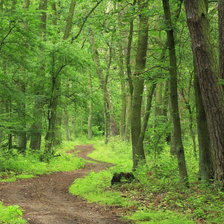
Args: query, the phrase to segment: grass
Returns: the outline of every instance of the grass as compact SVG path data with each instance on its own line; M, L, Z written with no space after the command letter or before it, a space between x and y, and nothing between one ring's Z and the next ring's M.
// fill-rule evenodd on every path
M109 205L126 206L133 204L129 199L123 198L119 191L108 191L104 189L107 189L110 185L110 181L112 176L112 172L109 170L105 170L107 171L102 171L98 173L92 172L84 178L79 179L74 182L69 189L69 192L74 195L78 195L83 197L89 201L90 202L94 202L105 205Z
M19 206L3 206L2 202L1 204L0 202L0 224L25 224L27 223L26 220L22 219L23 212L22 211Z

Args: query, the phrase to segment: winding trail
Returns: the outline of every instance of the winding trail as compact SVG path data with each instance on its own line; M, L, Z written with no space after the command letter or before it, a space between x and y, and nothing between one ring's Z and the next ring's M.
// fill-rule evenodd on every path
M30 224L124 224L129 222L121 220L115 207L101 206L94 203L89 203L79 197L69 194L68 189L75 179L83 177L91 171L97 172L111 166L111 164L106 163L94 160L86 156L95 149L90 145L79 145L73 150L68 153L72 153L78 151L78 156L87 160L96 162L98 163L87 163L84 168L70 172L60 172L47 175L42 175L38 177L30 179L21 179L11 183L0 183L0 200L6 205L16 204L20 206L24 209L24 217L28 222Z

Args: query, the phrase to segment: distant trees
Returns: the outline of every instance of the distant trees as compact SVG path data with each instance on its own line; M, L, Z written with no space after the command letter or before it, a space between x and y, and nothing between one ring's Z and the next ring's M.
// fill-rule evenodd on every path
M148 154L155 153L155 158L170 148L170 156L176 156L181 182L188 184L187 166L189 154L193 154L199 168L199 179L206 181L214 178L221 182L224 178L224 137L223 73L224 23L223 18L224 4L222 0L209 2L205 0L189 0L181 1L165 0L157 1L137 0L118 1L112 0L64 1L23 0L25 1L0 1L0 107L0 148L10 150L16 147L23 154L28 147L34 150L43 149L46 154L53 154L55 147L65 139L70 140L81 135L88 135L89 138L104 135L107 144L113 135L119 135L123 141L130 141L132 145L133 161L133 171L147 163Z
M74 20L79 20L78 16L74 18L74 10L76 5L76 1L72 1L68 4L64 1L59 3L58 1L46 1L38 0L34 1L24 0L24 2L11 2L1 1L1 19L0 45L2 57L0 63L0 83L3 88L0 96L1 102L5 109L1 111L1 134L2 132L1 144L3 149L7 145L8 149L17 148L22 152L28 147L34 150L40 150L41 146L45 145L45 153L53 153L55 144L60 144L60 133L61 125L64 124L69 140L75 133L75 131L71 132L68 128L68 120L73 122L76 120L74 114L77 108L77 98L76 89L81 89L74 87L78 85L74 80L74 76L83 70L87 71L92 66L90 60L90 55L86 50L82 59L77 57L81 51L82 41L78 42L77 39L83 30L88 18L101 3L86 5L86 18L81 25L76 25L75 30L78 34L72 43L69 39L70 34L73 34L73 28ZM66 110L62 110L63 105L66 105ZM79 109L86 106L80 104ZM75 128L79 129L79 124L77 123ZM85 81L87 79L82 79L82 86ZM61 112L65 111L65 117ZM85 92L84 88L80 90ZM45 138L45 144L42 143Z

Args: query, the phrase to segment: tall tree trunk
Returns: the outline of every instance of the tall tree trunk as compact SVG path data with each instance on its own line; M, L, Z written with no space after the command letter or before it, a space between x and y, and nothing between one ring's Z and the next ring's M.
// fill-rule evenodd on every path
M8 118L10 122L11 121L12 113L12 102L11 95L8 100L6 102L6 113L8 114ZM8 142L8 150L11 150L13 145L13 138L12 129L13 128L9 127Z
M126 88L124 67L124 60L123 47L122 40L123 42L122 31L122 26L123 28L122 20L123 16L121 12L119 13L118 14L118 25L119 29L118 48L118 56L119 74L120 78L121 94L121 110L120 121L121 119L120 126L120 132L121 138L124 142L126 139L126 135L125 137L126 131L125 133L126 127L126 117L127 99ZM121 8L120 6L119 8Z
M90 95L89 106L88 110L89 108L88 117L88 137L90 140L93 136L92 126L93 114L93 98L92 100L93 95L92 97L93 91L92 80L92 76L90 73L89 77L89 81Z
M18 147L21 152L24 152L26 148L27 144L27 140L26 125L26 104L25 95L26 87L24 82L22 80L19 84L19 88L20 90L24 95L24 99L23 99L19 102L17 106L18 106L18 113L20 120L20 130L18 132Z
M66 139L67 141L71 141L72 137L71 139L71 133L69 124L70 124L69 114L67 109L66 107L64 112L65 116L65 121L64 119L65 124L63 125L65 125L66 133Z
M59 102L61 82L60 83L61 79L57 77L60 75L61 70L57 71L57 72L54 70L55 66L55 54L53 51L52 60L52 64L51 79L52 77L51 86L51 97L49 105L48 114L48 126L47 133L45 137L45 151L48 153L52 153L53 148L55 140L56 134L55 136L56 129L57 111Z
M127 98L126 107L126 117L125 132L125 139L128 141L132 140L130 139L131 135L131 128L130 130L131 124L131 108L132 98L130 94L129 94L125 97Z
M111 69L112 60L113 56L113 51L112 44L110 45L108 45L108 57L107 61L108 61L107 65L105 81L104 80L105 87L104 85L105 90L104 90L106 94L106 100L108 108L109 124L109 136L114 136L119 135L119 129L116 122L113 112L113 106L111 98L110 91L108 85L109 87L109 80ZM108 139L109 141L109 138Z
M91 100L89 103L89 107L88 122L88 137L90 140L93 136L92 125L93 111L93 104Z
M154 82L148 92L147 97L147 101L145 110L145 114L143 119L141 131L139 136L137 146L139 149L139 150L144 152L144 142L146 130L147 130L148 122L150 116L152 101L154 92L155 92L156 85Z
M129 25L129 33L127 41L127 46L125 58L125 62L127 75L127 80L129 91L129 93L126 98L127 98L126 105L126 119L125 132L126 140L130 140L131 132L131 113L132 103L133 85L132 79L131 60L132 44L133 40L134 24L134 18L133 16L130 20ZM132 6L135 6L137 1L138 0L133 0L133 2Z
M121 71L120 77L121 81L121 114L120 118L121 116L121 120L120 129L121 138L124 142L127 139L126 134L126 122L127 104L126 87L124 77L124 73Z
M128 40L127 48L126 59L126 67L128 79L130 95L132 95L133 91L132 73L131 68L131 54L133 38L134 26L134 17L132 17L130 21L129 31ZM133 6L135 6L137 1L138 0L133 0Z
M48 128L47 133L45 138L46 142L46 151L51 152L53 146L58 145L62 143L62 135L61 131L62 117L62 111L60 107L61 101L61 77L60 73L64 66L63 65L58 69L60 70L56 71L56 65L57 55L53 53L52 56L52 72L51 76L52 84L51 82L52 88L51 94L52 93L49 106L48 119ZM53 24L55 26L57 26L58 22L58 18L57 5L55 1L53 1L52 4L52 10L54 11Z
M53 144L54 146L59 145L62 143L62 116L61 99L61 88L62 82L60 73L57 77L58 87L56 87L57 91L58 101L56 109L56 121L54 133L55 137L54 136ZM53 1L51 5L54 13L53 18L53 25L56 26L58 25L59 15L57 8L57 2L55 1Z
M133 170L135 170L141 163L145 163L145 155L144 151L142 147L138 147L138 142L141 131L141 114L142 100L142 96L144 88L144 80L140 74L144 71L146 63L147 52L148 42L148 15L145 14L145 11L148 10L148 0L139 0L138 4L139 4L140 15L139 16L139 24L138 41L137 48L136 63L135 74L133 77L133 85L132 104L131 127L132 141L133 163Z
M202 99L199 83L196 71L196 68L195 70L195 76L194 83L195 95L196 109L197 129L198 133L199 153L199 171L200 179L203 181L208 181L214 178L214 171L212 161L211 151L211 147L209 133L205 111L203 104Z
M170 76L170 93L171 109L171 113L173 124L173 134L175 151L177 156L178 161L178 165L180 178L182 183L188 185L188 177L185 158L184 149L182 141L182 135L180 119L178 102L177 85L177 65L176 54L175 45L174 32L172 24L169 0L162 0L166 25L167 41L169 52L170 70L169 68Z
M159 117L163 115L163 108L161 108L165 106L162 104L164 95L163 97L163 95L164 91L163 93L165 87L164 84L166 83L162 82L160 83L158 83L156 88L155 95L155 114L156 118L157 116ZM156 122L157 124L157 121Z
M183 88L181 88L181 93L185 106L188 111L189 115L189 128L190 136L192 140L193 146L193 150L194 156L197 160L198 155L197 152L196 140L194 128L194 118L192 106L190 104L190 99L189 101L190 95L189 93L188 96L188 100ZM191 82L193 81L190 81L189 90L191 87ZM192 77L191 78L192 80Z
M129 25L129 32L127 42L127 46L126 50L125 61L127 77L127 81L129 90L129 94L126 94L126 113L125 118L126 116L125 132L125 136L126 140L130 140L131 132L131 111L133 87L132 77L131 64L131 55L133 38L134 26L134 18L133 16L130 20ZM135 6L137 1L135 0L133 0L133 2L132 6Z
M55 78L59 79L57 80L58 86L56 87L58 90L58 104L56 107L56 123L54 133L55 137L53 143L53 145L60 145L62 142L62 132L61 128L62 122L62 109L60 108L61 100L61 87L62 83L61 79L61 75L60 74ZM68 16L66 22L63 39L66 40L68 39L71 33L72 28L73 24L74 13L76 4L76 0L71 0L69 10ZM53 10L55 11L56 17L54 24L57 25L58 15L57 17L58 12L57 14L56 2L54 2L54 5Z
M108 84L110 72L110 68L112 60L112 49L109 45L109 58L107 66L105 79L101 80L102 85L103 85L104 102L105 124L105 143L106 145L109 141L109 140L111 133L112 122L111 115L111 107L110 94L108 88Z
M61 128L62 122L62 110L59 105L61 104L61 88L62 82L60 73L57 78L58 85L59 86L55 88L58 88L58 102L56 118L56 125L54 145L58 145L62 143L62 132ZM76 0L71 0L69 10L68 16L66 22L63 39L66 40L68 39L71 33L73 25L74 13L76 4ZM54 12L55 11L57 15L57 10L55 6ZM55 25L57 25L56 23ZM56 6L56 3L55 4Z
M61 143L62 141L61 127L62 119L62 112L60 107L59 109L59 105L61 100L61 74L60 74L65 65L61 65L58 71L55 71L55 64L56 56L53 52L52 57L52 85L51 98L49 106L48 121L48 128L47 133L45 138L46 142L46 144L45 148L46 152L52 152L52 147ZM71 0L70 5L69 13L67 19L63 39L66 40L68 39L71 32L73 21L75 5L76 5L76 1L72 0ZM54 6L54 10L57 15L57 10ZM55 20L55 24L53 25L57 25L57 20Z
M42 39L45 39L46 37L47 21L47 13L46 11L48 7L48 0L40 0L39 5L39 10L41 11L41 15L40 22L41 20L40 27L41 36L45 38Z
M18 132L18 147L21 152L24 152L27 146L27 141L26 124L26 98L25 100L26 85L24 81L22 80L18 80L18 88L21 93L22 93L24 98L19 101L17 105L18 114L20 119L20 129ZM23 4L23 8L26 10L30 9L29 8L30 2L29 0L24 0ZM28 26L27 22L24 23L24 27L27 31Z
M215 55L213 47L211 43L209 23L207 9L206 5L204 0L200 0L196 1L192 0L186 0L185 5L187 17L187 21L192 41L193 51L195 58L199 82L203 103L205 110L209 131L213 161L215 175L215 179L224 182L224 118L223 89L219 83L218 67L216 63Z
M221 79L224 79L224 0L218 0L218 10L219 32L219 61L220 71L220 75Z
M69 38L72 28L74 15L74 12L76 4L76 0L71 0L70 4L69 13L67 18L66 25L64 33L64 35L63 39L66 40Z
M43 77L45 77L45 69L43 64L39 69L40 73L36 76L41 77L37 84L35 84L35 93L36 97L34 105L33 114L33 119L34 119L33 123L31 127L31 133L30 148L35 150L39 150L41 146L42 127L43 113L43 107L44 103L41 95L44 88L44 84ZM40 24L40 35L44 41L45 39L46 41L46 34L47 18L46 9L47 11L48 0L40 0L39 5L39 10L41 11Z

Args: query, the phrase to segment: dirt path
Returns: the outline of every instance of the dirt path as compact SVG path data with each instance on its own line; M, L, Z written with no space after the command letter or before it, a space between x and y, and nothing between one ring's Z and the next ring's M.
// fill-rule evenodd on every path
M19 180L13 183L0 183L0 201L4 202L4 204L9 205L16 204L21 206L25 210L24 218L27 219L29 224L115 224L130 223L120 220L118 214L115 208L100 206L96 204L87 202L79 197L73 196L68 193L68 189L75 179L82 177L91 171L100 171L110 166L110 164L100 162L98 163L87 163L83 169L70 172L61 172L48 175L43 175L36 178ZM79 151L78 155L83 158L94 161L94 160L87 157L87 154L94 150L93 145L81 145L69 152Z

